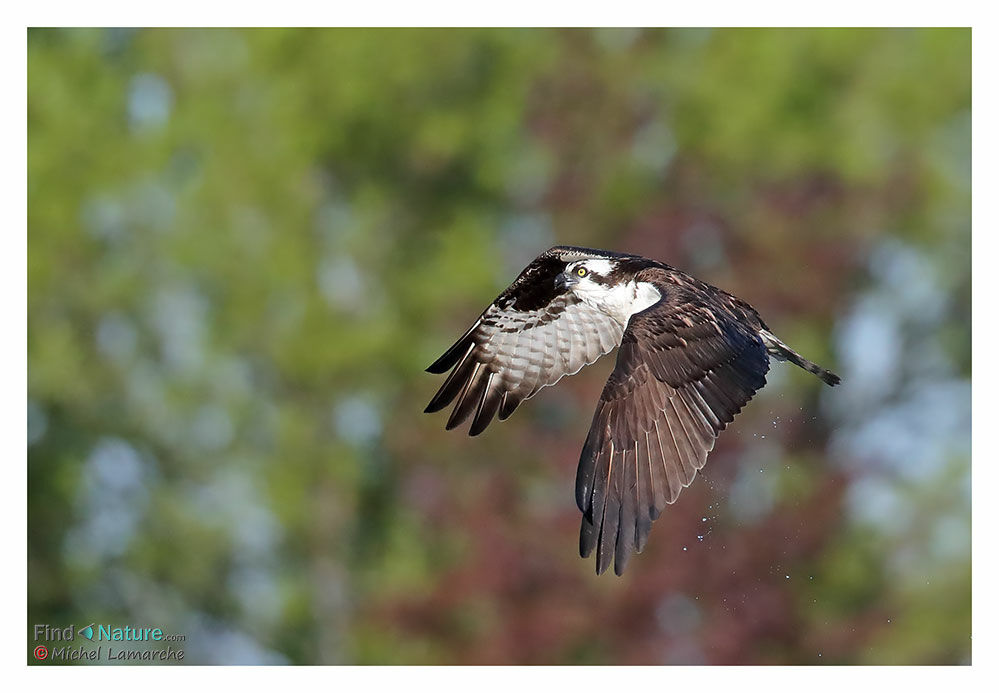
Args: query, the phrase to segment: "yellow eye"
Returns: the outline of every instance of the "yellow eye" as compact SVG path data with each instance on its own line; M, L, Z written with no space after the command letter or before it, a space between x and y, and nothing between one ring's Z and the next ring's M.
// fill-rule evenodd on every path
M579 268L578 268L576 272L577 272L578 276L583 277L587 274L587 270L585 268L581 267Z

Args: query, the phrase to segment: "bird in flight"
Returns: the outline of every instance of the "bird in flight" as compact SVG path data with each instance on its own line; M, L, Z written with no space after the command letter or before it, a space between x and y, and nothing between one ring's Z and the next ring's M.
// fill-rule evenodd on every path
M582 515L579 550L584 559L596 550L596 574L604 573L613 559L616 574L621 575L632 553L644 550L653 521L692 482L722 430L765 383L771 357L791 362L835 386L840 377L802 357L771 333L755 309L746 302L666 264L640 256L572 246L556 246L538 256L427 371L438 375L452 371L424 411L434 413L455 402L446 424L448 431L472 417L469 435L479 435L495 416L505 421L522 401L619 347L616 366L605 384L582 450L576 476L575 498Z

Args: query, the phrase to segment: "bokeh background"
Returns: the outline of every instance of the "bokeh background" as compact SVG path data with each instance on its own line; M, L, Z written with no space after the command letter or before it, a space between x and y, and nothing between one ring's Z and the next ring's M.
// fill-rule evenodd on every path
M970 661L970 285L971 30L87 30L28 31L28 630L33 623L150 625L186 635L187 663L709 663L713 664L966 663ZM844 377L835 390L786 364L774 364L768 384L722 436L702 475L656 523L648 547L619 580L578 557L573 481L578 454L613 356L545 391L478 438L442 430L446 416L421 413L441 379L422 372L537 253L556 243L593 246L660 258L751 301L782 339Z

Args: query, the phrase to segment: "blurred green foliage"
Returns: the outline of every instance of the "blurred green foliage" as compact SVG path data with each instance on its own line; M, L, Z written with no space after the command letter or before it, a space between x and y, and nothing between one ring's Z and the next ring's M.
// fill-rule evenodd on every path
M189 663L958 663L970 660L970 30L89 30L30 30L28 44L29 645L32 623L145 623L188 634ZM611 357L546 391L476 440L443 431L443 419L419 413L439 383L422 372L534 255L557 242L636 252L666 260L753 302L782 339L845 376L844 386L824 393L810 377L775 364L768 386L722 437L703 475L663 516L624 578L598 577L575 555L577 518L571 492L575 462Z

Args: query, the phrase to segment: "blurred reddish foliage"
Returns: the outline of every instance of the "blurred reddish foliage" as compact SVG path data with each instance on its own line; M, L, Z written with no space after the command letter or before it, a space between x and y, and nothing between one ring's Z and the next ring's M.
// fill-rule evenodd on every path
M515 482L503 471L484 472L481 482L467 497L445 492L435 513L442 532L450 524L467 533L469 544L456 563L445 569L430 593L400 597L377 605L365 618L404 638L435 640L447 653L448 663L506 664L567 662L582 654L607 663L656 664L669 661L671 651L695 637L705 663L757 663L761 649L773 650L775 661L805 661L804 648L824 650L832 657L839 648L840 629L834 625L820 643L799 643L802 616L784 575L804 580L809 562L822 553L836 529L845 479L831 475L798 504L777 507L758 523L748 526L720 526L716 520L704 522L704 508L720 499L723 492L698 479L657 522L646 551L633 559L623 577L594 576L592 560L582 561L573 553L579 518L567 492L558 507L537 511L518 495ZM697 607L691 630L673 634L663 602L671 595L685 595ZM702 542L694 538L709 529Z

